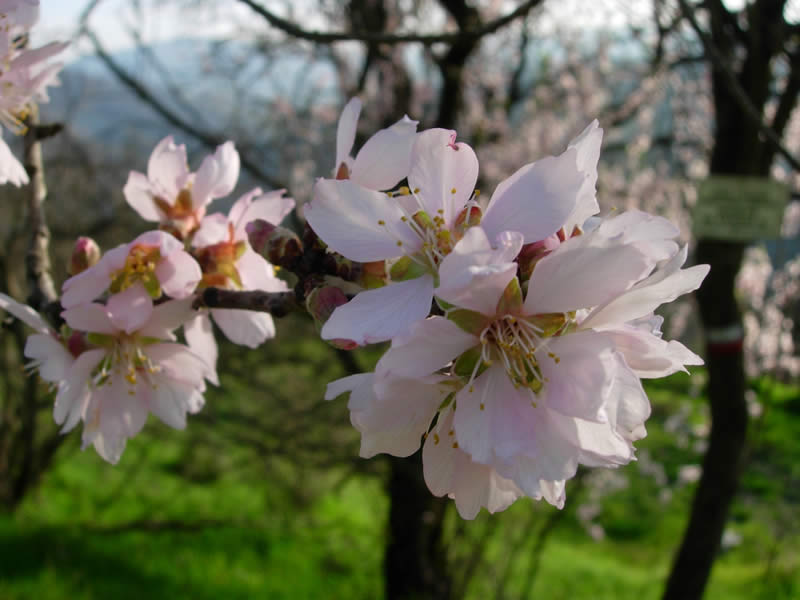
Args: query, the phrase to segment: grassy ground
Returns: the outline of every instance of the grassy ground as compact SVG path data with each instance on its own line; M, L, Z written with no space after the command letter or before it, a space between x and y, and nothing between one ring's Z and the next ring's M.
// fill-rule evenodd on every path
M284 342L259 353L237 353L226 363L223 389L210 393L206 410L181 433L150 421L144 434L131 441L119 466L107 466L91 450L80 453L74 431L52 469L14 515L0 517L0 599L257 598L381 598L381 564L388 500L383 491L384 462L357 460L357 439L351 430L343 402L325 403L320 400L324 381L343 373L334 353L307 336L301 323L283 323ZM700 372L691 379L679 375L649 388L654 407L648 438L639 444L640 461L618 471L592 471L569 485L567 508L562 512L522 499L506 513L463 523L451 511L447 525L454 576L469 598L515 598L657 600L685 522L693 486L684 476L702 455L706 417ZM763 380L755 388L762 416L754 422L748 466L729 528L729 547L717 562L706 598L724 600L800 598L800 449L800 391Z

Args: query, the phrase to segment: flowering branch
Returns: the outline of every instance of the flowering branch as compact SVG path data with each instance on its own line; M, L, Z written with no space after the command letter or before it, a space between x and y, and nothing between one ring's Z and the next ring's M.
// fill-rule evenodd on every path
M204 307L211 308L241 309L268 313L275 317L283 317L290 313L301 309L294 292L267 292L258 290L248 291L230 290L213 287L208 287L196 299L192 305L196 309Z
M359 41L373 43L420 43L427 45L438 43L451 43L463 41L469 39L477 40L502 28L516 19L525 15L536 6L540 4L542 0L527 0L511 12L505 15L476 28L454 32L437 34L405 34L377 33L361 31L341 32L326 32L306 30L291 22L278 16L252 0L239 0L263 17L274 27L294 37L318 43L327 43L345 41Z

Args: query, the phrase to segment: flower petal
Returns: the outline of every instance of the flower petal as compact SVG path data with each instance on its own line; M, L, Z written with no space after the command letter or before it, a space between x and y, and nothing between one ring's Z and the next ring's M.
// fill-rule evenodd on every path
M478 160L472 148L463 142L455 142L456 131L436 128L424 131L417 135L412 149L410 171L408 175L409 185L416 195L428 215L432 217L441 214L449 228L457 214L473 194L478 175Z
M246 310L224 309L211 309L211 314L217 324L229 340L237 344L257 349L265 340L275 337L275 327L273 319L268 313Z
M216 370L218 355L218 347L214 336L212 323L209 315L203 312L198 312L194 317L184 323L184 335L191 350L205 361L209 368L209 372L207 376L210 382L215 385L219 385L218 376Z
M122 330L129 334L141 328L149 319L153 311L153 304L152 299L141 282L137 282L120 293L114 294L109 298L106 304L106 309L112 323L117 329Z
M202 272L196 260L189 254L183 250L179 250L162 259L154 271L161 285L163 292L175 300L185 298L192 294L202 277Z
M224 197L232 192L239 177L240 165L240 157L234 146L233 142L229 141L217 147L214 155L205 157L196 175L192 189L192 204L194 209L204 208L212 199Z
M422 245L421 240L402 219L406 218L398 203L385 194L367 189L347 180L338 181L321 179L314 185L314 198L310 204L304 207L307 220L317 235L333 250L352 260L363 262L370 262L392 258L416 252Z
M492 247L482 227L471 227L442 262L439 268L440 284L435 291L436 296L455 306L475 311L491 316L495 314L498 302L509 282L517 275L517 264L513 261L522 246L522 236L516 232L505 232L500 238L499 247Z
M388 190L394 188L400 181L408 176L411 166L411 150L415 140L418 122L405 117L388 128L380 130L367 140L358 153L352 165L350 179L366 188L376 190Z
M358 121L362 106L361 100L354 96L345 106L340 116L337 126L336 151L336 163L334 167L334 172L339 169L340 165L349 158L354 143Z
M47 322L34 310L30 307L20 303L5 294L0 293L0 309L4 310L23 322L38 332L46 334L54 331Z
M247 240L245 228L248 222L258 219L262 219L277 226L295 206L294 198L284 196L286 190L276 190L262 195L258 189L258 194L249 198L246 194L232 208L228 218L235 225L235 232L234 236L236 240Z
M61 316L72 329L85 332L92 332L104 334L115 335L119 333L119 329L114 326L111 320L108 312L105 306L97 303L87 303L78 305L62 312Z
M85 400L84 392L88 391L88 386L91 374L95 368L106 355L105 350L97 349L84 352L74 361L65 375L63 382L59 386L54 405L54 419L57 424L64 425L62 433L72 429L83 414L86 408L81 400Z
M450 320L440 316L435 316L416 323L408 332L393 339L391 348L385 353L376 366L376 373L380 378L397 377L421 377L429 375L444 367L465 351L479 344L479 339L463 330Z
M430 311L433 294L433 279L431 275L424 275L411 280L389 284L383 287L361 292L346 304L336 308L321 330L321 337L326 340L337 339L354 340L359 346L388 340L407 330L415 323L424 319Z
M18 187L25 185L29 182L29 178L22 164L16 158L11 151L10 147L0 137L0 184L10 183Z
M176 197L188 180L189 172L185 145L176 146L172 137L167 135L156 147L149 158L147 178L156 185L158 194L170 205L174 204Z
M569 149L558 157L548 157L523 167L506 180L500 183L493 194L481 223L489 236L493 237L506 230L519 231L524 237L525 244L541 241L560 229L576 205L579 193L585 177L577 168L577 150Z
M154 196L149 179L142 173L131 170L127 181L123 189L123 193L128 204L144 219L148 221L161 221L164 216L154 201Z

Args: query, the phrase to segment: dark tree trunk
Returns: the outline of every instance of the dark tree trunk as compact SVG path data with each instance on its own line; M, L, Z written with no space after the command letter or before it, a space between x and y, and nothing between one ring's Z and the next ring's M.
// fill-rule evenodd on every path
M734 293L735 279L740 267L746 243L700 238L697 248L697 262L711 264L710 274L696 294L706 335L706 361L709 379L708 390L711 412L711 426L709 444L688 525L666 586L664 600L699 600L704 592L738 485L746 439L748 413L745 398L746 384L743 361L742 320ZM780 47L781 37L775 28L782 23L783 0L761 0L747 9L747 30L734 32L730 15L720 2L710 2L712 40L733 68L736 50L747 52L736 78L754 106L762 115L772 78L770 62ZM710 165L710 175L768 176L774 151L759 134L759 127L738 104L719 64L713 64L712 79L716 119L715 139ZM783 126L773 122L777 135L782 134ZM795 83L789 83L786 90L790 95ZM796 102L796 92L790 100L793 106ZM743 49L738 42L743 39Z
M384 562L386 600L447 600L451 595L451 580L442 546L442 533L443 519L447 505L448 499L434 497L427 488L422 475L421 453L417 452L414 456L406 459L390 457L391 471L389 486L391 502L389 520L389 537Z

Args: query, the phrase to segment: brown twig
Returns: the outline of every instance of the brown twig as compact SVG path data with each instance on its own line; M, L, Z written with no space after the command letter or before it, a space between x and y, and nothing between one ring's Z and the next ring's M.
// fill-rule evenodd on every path
M29 287L29 295L28 302L33 308L38 309L56 300L58 296L51 274L49 251L50 232L46 222L44 207L47 195L41 146L41 130L38 123L38 110L34 107L26 122L28 130L24 138L25 167L30 179L28 203L28 226L31 236L29 247L26 257L26 274Z
M516 19L525 15L542 0L528 0L519 5L515 10L482 26L472 29L436 34L397 34L380 32L376 33L363 31L339 32L326 32L307 30L273 13L258 3L252 0L239 0L265 19L274 27L294 37L318 43L326 43L346 41L359 41L371 43L385 43L389 44L406 43L420 43L426 45L441 43L452 43L468 40L476 40L502 28Z
M282 317L292 312L300 309L294 291L281 292L249 291L228 290L214 287L208 287L197 298L193 304L193 308L219 308L249 310L269 313L276 317Z

